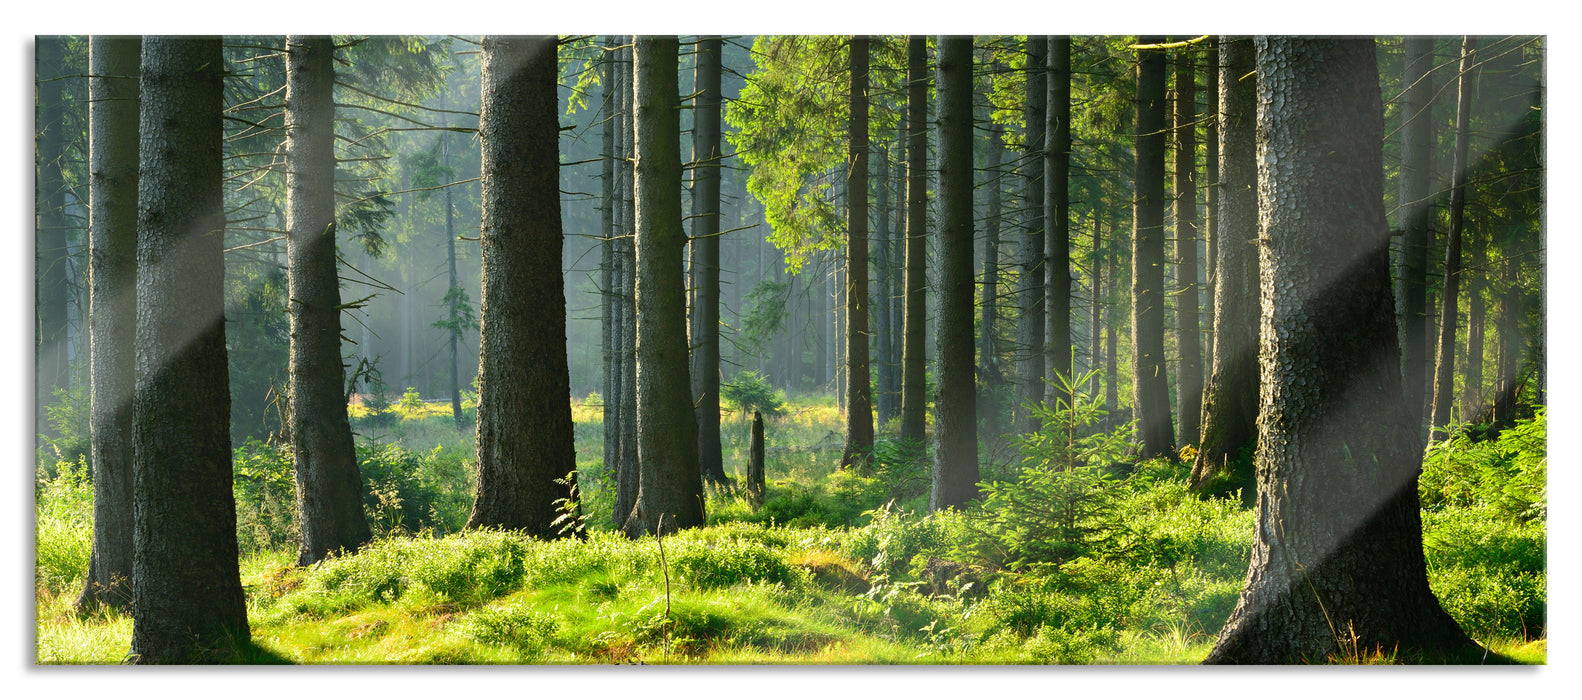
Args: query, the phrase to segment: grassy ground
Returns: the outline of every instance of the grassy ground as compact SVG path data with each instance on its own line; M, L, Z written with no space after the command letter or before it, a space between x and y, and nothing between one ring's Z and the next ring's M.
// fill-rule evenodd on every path
M1240 590L1250 546L1252 514L1230 501L1203 501L1186 492L1179 466L1151 464L1128 479L1081 483L1082 493L1105 503L1075 529L1027 540L1008 534L1008 521L974 513L921 517L927 469L915 447L882 441L869 476L834 471L841 446L838 411L826 399L798 403L768 426L769 503L756 510L731 489L710 490L710 527L631 542L610 531L606 480L598 478L598 408L576 402L579 462L591 535L586 541L539 542L503 532L457 532L470 500L470 436L456 430L447 410L430 417L414 412L377 428L359 418L364 472L370 478L369 512L382 535L365 551L305 569L292 566L289 514L278 503L289 491L289 465L263 445L238 449L238 508L244 522L242 574L258 658L310 664L1193 664L1206 654ZM1526 663L1546 663L1544 519L1493 512L1472 501L1428 501L1425 539L1434 590L1466 630L1493 651ZM130 644L130 618L108 612L81 617L69 609L86 567L91 487L68 467L41 484L37 506L36 651L39 664L119 663ZM724 424L727 471L745 466L745 424L733 416ZM1015 482L1018 464L985 464L985 479ZM1460 483L1431 464L1435 485ZM1390 662L1390 658L1336 658L1336 662Z

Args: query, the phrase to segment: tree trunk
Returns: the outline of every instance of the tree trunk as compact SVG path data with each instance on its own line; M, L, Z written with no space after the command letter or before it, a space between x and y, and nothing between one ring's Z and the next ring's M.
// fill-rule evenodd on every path
M1100 220L1097 206L1093 213L1093 227L1091 248L1093 252L1091 293L1092 297L1088 349L1087 369L1092 375L1088 389L1090 395L1096 397L1099 389L1099 360L1101 352L1101 315L1104 298L1103 287L1104 277L1102 270L1105 259L1101 237Z
M1164 242L1163 237L1165 130L1165 58L1163 49L1141 49L1139 53L1136 87L1135 188L1132 276L1133 336L1132 350L1134 410L1139 420L1138 431L1143 443L1141 456L1146 459L1170 454L1174 440L1164 352ZM1163 43L1163 36L1142 36L1138 43L1146 45Z
M1438 340L1438 349L1433 386L1433 405L1430 423L1432 440L1443 439L1446 435L1443 429L1450 423L1453 398L1455 341L1458 302L1460 293L1463 222L1464 218L1470 112L1473 83L1473 56L1477 39L1467 36L1463 43L1458 84L1458 101L1449 230L1447 234Z
M624 526L635 504L640 485L641 472L637 439L636 342L637 326L635 289L636 279L635 242L635 165L634 132L635 121L633 43L636 37L627 34L620 80L622 148L621 173L622 227L623 232L620 249L622 342L621 421L619 428L619 466L614 516L617 527Z
M447 186L444 190L446 246L448 269L448 286L445 298L447 314L447 344L449 353L448 374L453 420L458 429L463 428L465 423L460 404L461 388L459 377L459 359L458 346L464 331L464 319L463 312L466 303L457 272L456 241L454 218L453 188ZM440 137L442 144L442 165L448 172L450 168L449 147L449 132L442 131ZM447 125L447 114L441 113L441 126ZM446 106L443 91L440 97L440 105L443 110Z
M1257 157L1255 52L1250 37L1221 37L1219 43L1220 66L1220 91L1216 98L1221 126L1217 159L1222 180L1209 186L1220 191L1213 298L1215 340L1210 358L1209 384L1203 395L1202 422L1198 453L1189 483L1193 489L1220 496L1241 489L1243 502L1251 504L1256 486L1251 461L1238 459L1243 450L1256 444L1259 395L1258 342L1259 294Z
M1468 309L1468 321L1466 333L1466 360L1464 365L1463 386L1461 402L1463 420L1478 422L1482 413L1482 395L1484 352L1485 299L1482 294L1486 285L1487 248L1488 236L1481 225L1474 228L1468 239L1471 256L1470 264L1462 274L1466 283L1466 293Z
M978 466L976 436L976 404L973 353L973 274L972 37L939 37L937 79L939 146L939 325L937 339L937 362L936 435L929 512L964 507L977 496Z
M1519 389L1519 374L1524 337L1521 333L1520 320L1522 305L1522 290L1519 277L1518 254L1519 230L1513 226L1507 228L1501 266L1501 276L1504 287L1498 298L1496 314L1496 329L1499 347L1491 420L1493 429L1498 431L1514 426L1517 395Z
M618 38L606 36L602 83L601 113L604 117L602 132L601 215L601 340L603 383L601 387L603 435L602 454L603 466L612 483L616 481L619 473L619 442L621 366L619 284L618 260L616 240L620 203L618 192L616 159L619 152L617 139L620 117L617 113Z
M761 414L758 410L754 410L750 436L749 455L749 461L746 478L748 496L755 508L761 507L764 501L766 488L765 469L765 441L763 420Z
M65 217L65 183L62 172L66 150L63 98L64 80L55 79L64 71L65 36L39 36L36 43L36 134L36 152L35 343L35 435L54 435L46 420L46 406L54 405L54 391L68 387L67 335L68 306L71 295L66 275L67 261L67 223Z
M1397 290L1397 313L1402 354L1402 377L1408 424L1421 435L1425 389L1425 375L1429 368L1427 285L1430 228L1434 215L1431 187L1435 131L1433 87L1427 79L1435 61L1432 37L1407 37L1405 63L1400 187L1400 225L1403 232Z
M846 180L847 226L845 305L845 358L847 437L841 460L842 467L853 466L865 471L874 444L874 431L869 363L868 222L868 123L869 41L867 37L856 36L851 39L848 137L849 149L849 166Z
M1105 423L1106 428L1112 427L1118 422L1119 414L1118 337L1118 327L1125 321L1115 318L1114 308L1111 306L1111 321L1107 324L1105 332L1105 390L1104 405L1107 412ZM1107 289L1105 300L1107 306L1112 304L1119 284L1119 272L1121 267L1118 261L1127 246L1124 241L1117 240L1112 243L1107 274ZM1112 237L1118 239L1125 234L1120 222L1112 222Z
M291 36L286 38L286 76L287 248L290 310L290 409L287 416L294 466L301 537L297 561L303 567L343 551L354 551L372 539L363 511L363 487L347 413L344 370L340 354L341 312L335 238L336 214L334 179L337 164L334 146L334 44L329 36Z
M1024 110L1024 151L1022 155L1024 225L1023 229L1019 342L1022 347L1021 406L1036 406L1044 401L1047 355L1046 321L1047 261L1043 178L1044 174L1043 154L1047 125L1047 62L1048 44L1046 36L1028 36L1026 42L1026 80ZM1037 420L1023 408L1020 412L1022 429L1030 431L1038 430Z
M1002 127L989 119L984 171L987 213L985 219L986 232L984 246L981 304L982 327L979 338L978 365L987 389L997 390L1004 384L1004 377L999 366L997 355L1000 345L996 332L999 323L998 304L1000 253L1000 222L1002 205L1000 175L1002 148ZM998 418L1000 409L997 405L992 408L986 408L986 412Z
M723 164L721 153L721 70L722 42L719 36L701 37L697 48L694 87L697 94L694 100L692 220L692 288L696 297L691 326L692 338L691 370L692 392L698 429L698 456L702 477L709 482L723 484L730 481L723 468L721 441L719 384L720 380L719 320L720 295L720 183Z
M556 37L489 37L484 37L479 134L481 149L481 338L477 433L478 485L467 528L508 528L551 540L561 533L553 522L562 510L556 501L572 497L568 485L555 483L576 471L566 340L566 307L561 263L563 242L559 193Z
M94 492L94 540L84 589L75 606L86 611L101 606L126 609L132 601L131 577L133 570L133 466L132 401L135 382L135 348L125 340L136 337L136 257L137 237L139 72L141 43L140 38L94 35L90 40L89 96L90 258L90 447Z
M678 39L672 36L639 36L633 41L636 171L636 242L637 358L636 415L640 482L635 504L622 530L631 537L705 525L705 517L701 477L698 466L696 424L691 408L686 327L685 286L682 259L686 238L682 228L677 65Z
M904 315L900 437L921 442L925 439L926 411L924 340L926 336L926 277L927 195L926 191L927 105L928 84L926 38L912 35L907 44L907 122L908 136L906 178L905 306Z
M1205 240L1206 271L1204 281L1208 288L1205 298L1205 309L1202 317L1208 324L1202 355L1211 363L1215 350L1218 328L1215 324L1217 303L1214 292L1218 280L1219 211L1220 183L1219 158L1220 122L1218 103L1220 92L1220 37L1210 37L1207 43L1204 78L1206 107L1211 117L1204 120L1205 131L1204 146L1204 184L1205 204L1203 224L1201 232ZM1211 366L1206 371L1211 378Z
M220 38L146 37L142 45L137 269L138 273L137 376L133 406L134 484L133 628L130 655L139 664L227 661L233 649L249 642L249 629L239 572L229 427L230 406L224 320L222 116L224 64Z
M1047 375L1058 384L1071 381L1073 375L1071 305L1071 290L1069 188L1071 137L1071 37L1047 37L1048 44L1045 145L1043 156L1043 227L1046 233L1047 272L1045 289L1048 334ZM1073 397L1065 395L1055 397L1070 405Z
M895 415L895 368L891 362L892 347L898 339L895 329L891 300L893 293L893 267L900 262L892 254L889 185L890 181L889 150L887 146L881 148L876 167L876 179L880 184L876 193L877 225L874 249L877 290L875 298L876 331L874 341L877 386L874 398L878 424L883 425Z
M1174 126L1175 160L1173 191L1175 198L1175 243L1178 290L1175 294L1177 348L1180 358L1177 380L1177 412L1180 424L1178 433L1184 442L1198 436L1203 396L1203 378L1199 310L1197 229L1196 140L1195 84L1192 48L1176 49Z
M1287 663L1383 653L1450 655L1477 649L1439 605L1428 585L1423 553L1417 483L1422 446L1405 423L1389 272L1389 234L1383 208L1382 109L1373 39L1326 40L1257 38L1258 83L1263 315L1260 353L1263 403L1259 423L1264 429L1258 449L1258 503L1252 559L1245 588L1206 663Z

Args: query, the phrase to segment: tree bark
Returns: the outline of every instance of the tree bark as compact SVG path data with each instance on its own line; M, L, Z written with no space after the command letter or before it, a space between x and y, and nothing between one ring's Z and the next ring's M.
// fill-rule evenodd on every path
M453 200L453 188L447 186L444 191L446 249L448 269L448 286L445 298L447 314L447 348L449 353L448 374L453 420L458 430L464 428L464 418L461 409L461 387L459 379L459 356L458 347L464 331L463 309L465 302L457 271L456 235L454 225L455 206ZM440 134L442 149L442 165L448 172L450 168L449 147L450 133L443 130ZM441 112L441 126L447 126L447 115ZM446 107L443 92L439 98L441 110Z
M507 528L551 540L561 533L553 522L562 510L555 501L572 497L567 484L555 483L576 471L566 341L566 307L561 266L563 240L559 191L556 37L487 37L483 40L480 123L482 224L480 229L481 289L480 367L477 434L478 485L467 528Z
M1426 390L1425 376L1429 369L1427 282L1430 230L1434 214L1431 191L1432 179L1432 157L1435 139L1434 94L1427 78L1435 61L1432 37L1415 36L1406 38L1401 156L1400 197L1400 225L1403 232L1397 291L1397 312L1402 353L1402 374L1408 424L1421 431Z
M1218 222L1213 298L1215 340L1210 358L1209 384L1203 394L1202 421L1198 452L1189 483L1193 489L1219 496L1240 489L1244 503L1251 504L1256 486L1251 461L1239 459L1242 451L1256 444L1259 394L1258 345L1259 292L1257 167L1255 54L1250 37L1220 37L1219 93L1216 98L1220 132L1218 160L1221 182L1208 184L1219 191Z
M849 164L846 183L847 226L845 305L845 358L847 437L841 460L841 467L855 466L865 471L873 449L874 433L869 345L868 234L868 171L869 149L868 128L869 38L855 35L850 44L849 118L848 123Z
M622 530L631 537L705 525L705 517L701 477L698 466L696 424L691 407L687 359L685 286L682 257L686 239L682 226L677 67L678 38L672 36L640 36L633 39L636 172L636 243L637 357L636 416L640 478L636 501Z
M988 119L985 164L986 205L983 279L980 304L982 319L978 353L978 365L986 388L997 389L1003 385L1005 379L999 365L997 354L1000 346L996 331L999 321L998 297L1000 281L999 275L1001 238L1000 221L1002 214L1001 184L1002 126ZM998 406L987 410L991 415L999 416Z
M640 484L640 468L637 441L636 402L636 354L635 245L634 128L635 122L632 45L636 37L626 34L619 82L621 106L621 135L622 153L620 166L622 230L619 252L621 279L621 345L622 349L621 412L618 445L620 455L614 518L617 527L624 526L635 503Z
M602 71L601 113L605 117L602 128L601 217L601 254L600 277L601 303L601 343L603 382L601 387L603 440L602 445L602 464L612 483L616 481L618 473L621 368L619 280L616 240L620 203L616 178L618 170L616 163L620 148L617 142L619 116L617 112L618 38L607 35L604 46L605 56Z
M1046 144L1048 87L1047 70L1048 41L1046 36L1028 36L1026 42L1026 80L1024 110L1024 151L1022 156L1024 224L1021 252L1021 288L1019 342L1022 347L1022 384L1020 422L1026 431L1038 430L1037 420L1024 408L1044 402L1047 352L1046 303L1048 264L1043 178L1044 174L1043 151Z
M908 129L905 246L905 298L903 342L901 415L900 437L921 442L925 439L926 412L924 342L926 335L926 276L927 196L926 190L927 106L928 85L926 39L921 36L911 36L907 46L907 125Z
M1177 379L1177 412L1180 424L1178 432L1184 442L1199 435L1203 392L1203 379L1199 308L1197 229L1196 138L1196 96L1192 47L1183 47L1175 51L1175 100L1174 121L1175 161L1173 191L1175 198L1175 243L1178 290L1175 294L1176 343L1180 358Z
M746 478L748 495L755 508L761 507L764 501L766 488L765 471L765 440L763 420L761 414L758 410L754 410L750 436L749 453L749 461Z
M1047 375L1058 384L1072 381L1073 363L1071 309L1071 288L1069 183L1071 140L1071 37L1048 36L1045 146L1043 150L1043 227L1046 233L1047 270L1045 291L1048 329ZM1071 405L1072 396L1064 395L1054 397Z
M297 564L306 566L343 551L354 551L372 539L363 511L363 488L347 413L344 370L340 354L341 312L335 238L334 45L329 36L291 36L286 38L286 78L287 242L290 336L290 409L287 416L294 465L301 536Z
M939 103L939 288L940 292L937 361L936 433L929 512L964 507L977 496L978 466L976 436L976 398L973 355L973 280L972 37L939 37L938 42L937 94Z
M1482 392L1484 355L1484 331L1486 304L1483 294L1486 283L1487 248L1488 237L1482 225L1475 227L1466 241L1470 244L1470 265L1462 273L1466 287L1467 306L1466 357L1464 365L1461 403L1463 420L1478 422L1483 412Z
M877 228L875 235L874 250L877 291L874 304L876 331L874 341L877 386L874 398L877 423L882 426L895 415L895 368L891 361L892 347L898 340L891 300L894 293L892 268L899 262L892 253L890 217L890 181L889 148L881 145L875 176L880 185L876 194Z
M66 275L67 261L67 224L65 216L65 183L62 171L66 150L63 97L64 81L57 78L64 70L65 36L39 36L36 42L36 116L35 186L36 206L35 289L35 435L54 435L53 429L46 421L46 407L54 404L54 391L68 388L67 334L70 291Z
M1101 353L1101 315L1104 299L1103 285L1105 278L1102 269L1105 261L1098 209L1096 206L1093 213L1093 227L1091 245L1093 253L1091 292L1092 298L1089 334L1087 370L1092 374L1087 393L1096 398L1099 390L1100 370L1099 360Z
M1256 40L1258 75L1258 141L1262 239L1261 438L1258 450L1258 502L1252 559L1245 588L1206 663L1268 663L1321 662L1332 655L1400 653L1442 658L1477 649L1439 605L1427 583L1417 489L1421 445L1404 421L1388 256L1389 236L1383 208L1382 109L1373 39L1260 38Z
M719 387L720 383L719 317L720 297L720 184L723 165L721 151L721 73L722 41L718 35L699 39L695 64L692 157L693 163L691 268L693 289L696 296L691 325L692 339L691 371L692 391L698 429L698 457L703 478L711 483L724 484L730 481L724 470L721 444Z
M245 601L239 575L229 427L230 403L224 321L224 214L222 182L223 55L219 38L145 37L142 48L139 159L137 377L133 407L134 479L133 629L130 654L137 664L219 662L250 638Z
M1450 422L1453 399L1455 342L1457 322L1457 306L1460 294L1462 242L1467 174L1467 156L1472 89L1473 55L1477 40L1469 36L1463 40L1458 85L1458 101L1449 229L1447 233L1437 354L1433 387L1433 405L1430 422L1432 440L1443 439L1446 435L1444 429Z
M1163 237L1165 130L1165 58L1163 49L1143 49L1138 52L1134 181L1132 285L1132 326L1133 402L1139 423L1138 431L1143 443L1141 455L1145 459L1171 454L1174 439L1164 353L1164 242ZM1163 43L1163 36L1143 36L1137 41L1145 45Z
M1204 217L1201 232L1205 240L1205 276L1203 281L1208 288L1205 299L1205 308L1202 317L1208 324L1202 355L1211 363L1215 350L1218 328L1215 324L1217 303L1214 292L1218 280L1219 210L1220 183L1219 160L1220 121L1218 103L1220 92L1220 37L1211 37L1207 42L1204 79L1205 103L1210 116L1204 120L1205 131L1204 144L1205 161L1203 190L1205 202ZM1211 367L1205 371L1211 378Z
M90 39L89 122L90 373L90 454L93 467L94 505L94 538L86 582L75 606L86 611L101 606L123 609L129 607L132 599L131 578L133 570L133 464L132 403L135 380L135 348L125 340L136 337L136 255L137 239L139 70L141 43L140 38L95 35Z

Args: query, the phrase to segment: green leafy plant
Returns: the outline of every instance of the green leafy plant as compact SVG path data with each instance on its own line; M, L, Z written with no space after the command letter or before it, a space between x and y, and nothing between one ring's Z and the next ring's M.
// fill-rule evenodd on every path
M767 417L777 417L785 414L785 400L783 394L775 390L763 375L754 371L741 371L731 381L721 386L720 395L725 404L740 413L743 417L755 410Z

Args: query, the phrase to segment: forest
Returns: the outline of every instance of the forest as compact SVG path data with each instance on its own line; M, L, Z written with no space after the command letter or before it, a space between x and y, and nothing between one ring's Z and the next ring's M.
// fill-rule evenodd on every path
M187 36L38 35L34 40L33 664L1218 665L1547 664L1546 36L939 35Z

